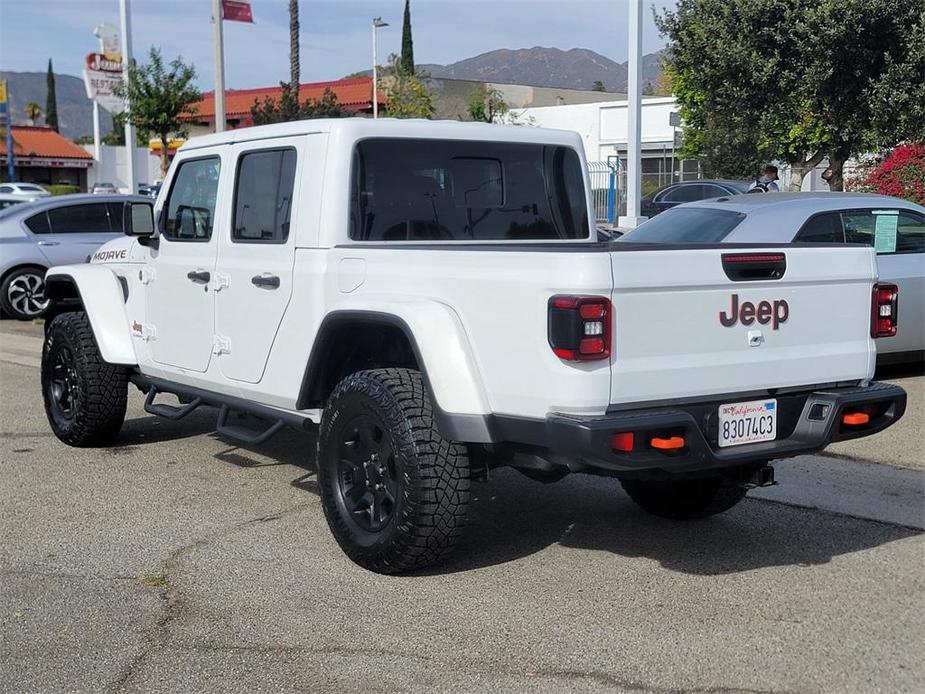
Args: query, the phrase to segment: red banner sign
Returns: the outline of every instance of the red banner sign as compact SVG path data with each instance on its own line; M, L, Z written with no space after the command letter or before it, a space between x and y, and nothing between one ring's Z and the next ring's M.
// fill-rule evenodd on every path
M223 19L227 21L237 21L241 22L254 23L251 7L250 3L237 0L222 0L222 9Z

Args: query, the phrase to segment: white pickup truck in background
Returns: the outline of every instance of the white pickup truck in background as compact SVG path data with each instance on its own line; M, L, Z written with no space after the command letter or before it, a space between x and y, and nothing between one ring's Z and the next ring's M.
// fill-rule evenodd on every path
M655 246L597 240L580 137L569 132L482 124L348 119L307 121L233 131L192 140L178 152L156 204L126 204L126 237L103 246L90 264L52 268L47 275L49 316L43 362L43 390L49 422L59 439L74 446L105 445L118 437L129 381L146 393L148 412L177 419L203 405L219 407L217 431L247 444L258 444L285 426L318 431L318 477L326 516L339 545L361 566L388 573L420 568L441 559L461 535L471 478L507 464L546 482L577 471L618 478L632 498L649 511L672 518L700 517L728 509L752 486L773 481L770 460L820 450L832 441L875 434L902 417L906 394L897 386L873 383L877 336L895 333L895 290L878 284L873 248L775 245ZM252 416L250 428L234 421L235 412ZM161 393L176 395L178 405L156 401Z

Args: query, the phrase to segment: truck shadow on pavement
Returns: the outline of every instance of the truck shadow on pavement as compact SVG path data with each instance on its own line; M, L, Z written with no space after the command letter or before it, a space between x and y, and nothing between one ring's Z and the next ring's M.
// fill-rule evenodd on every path
M123 448L132 446L172 441L194 437L214 431L217 412L214 408L203 407L180 420L171 420L151 415L146 415L125 420L119 435L116 445Z
M493 470L490 482L472 482L468 527L458 548L445 563L422 573L430 575L454 574L522 560L537 553L561 547L604 553L613 560L642 558L656 561L666 569L692 575L723 575L776 566L811 566L829 563L833 557L870 549L924 533L908 528L751 498L725 514L704 520L676 522L653 517L638 509L624 493L616 479L576 474L549 486L532 481L511 469ZM214 456L219 460L250 469L289 463L301 472L289 485L318 496L314 457L315 437L295 432L284 432L257 448L235 446ZM316 522L325 523L320 513Z
M615 558L648 558L675 572L707 576L737 573L774 566L809 566L829 563L833 557L873 548L924 533L913 529L755 499L748 499L727 513L707 519L681 522L652 517L636 507L613 479L575 474L554 485L542 485L522 477L511 469L496 472L491 483L474 485L467 532L458 549L446 564L428 573L438 574L465 571L517 560L555 546L607 553Z

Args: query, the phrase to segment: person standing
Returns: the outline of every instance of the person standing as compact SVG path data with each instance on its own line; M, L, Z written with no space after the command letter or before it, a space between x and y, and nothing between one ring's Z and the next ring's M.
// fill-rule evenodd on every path
M747 192L750 193L773 192L779 192L779 185L775 182L779 179L777 166L769 164L763 167L760 177L756 179Z

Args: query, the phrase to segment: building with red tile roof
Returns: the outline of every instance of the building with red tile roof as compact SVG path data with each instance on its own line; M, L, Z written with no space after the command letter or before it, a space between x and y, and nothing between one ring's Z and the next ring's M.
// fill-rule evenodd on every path
M333 91L340 105L360 115L372 112L372 81L370 77L361 77L340 80L300 84L299 97L300 102L320 100L327 89ZM253 125L251 110L255 103L263 103L267 97L278 101L282 91L279 86L225 91L225 105L227 128L232 129ZM193 106L196 114L185 119L190 122L192 136L214 131L215 107L214 92L207 92L199 102ZM383 98L380 82L380 103Z
M82 189L86 188L87 169L93 164L93 157L85 150L49 127L38 126L12 125L14 165L17 180L46 184L65 184L78 186ZM7 174L7 146L5 137L0 139L0 168L5 181Z

